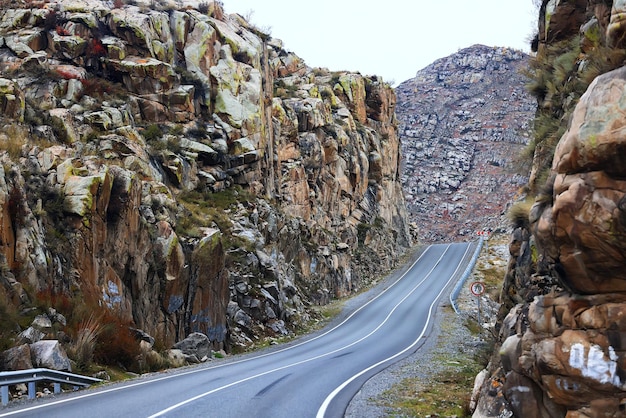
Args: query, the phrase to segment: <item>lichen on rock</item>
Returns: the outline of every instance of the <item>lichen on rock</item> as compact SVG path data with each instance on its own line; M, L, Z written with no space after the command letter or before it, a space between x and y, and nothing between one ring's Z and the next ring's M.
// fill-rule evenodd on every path
M326 70L308 68L296 55L283 49L282 44L236 16L224 14L219 2L210 2L208 15L171 1L171 10L154 10L132 5L111 8L99 0L49 1L43 10L3 9L0 13L1 56L8 59L0 67L0 106L3 122L17 124L29 133L2 144L0 159L9 170L0 177L0 240L0 252L23 292L8 298L18 304L45 294L63 295L75 302L76 309L107 309L127 328L140 329L168 347L195 331L207 335L212 349L230 351L248 346L259 339L292 333L313 317L310 304L322 304L357 291L394 265L411 243L398 173L399 144L391 104L396 100L392 89L379 78L343 73L349 93L333 94L332 75ZM53 42L34 49L32 30L46 33ZM3 275L0 282L18 291ZM359 234L358 224L371 226ZM278 97L278 85L287 86Z

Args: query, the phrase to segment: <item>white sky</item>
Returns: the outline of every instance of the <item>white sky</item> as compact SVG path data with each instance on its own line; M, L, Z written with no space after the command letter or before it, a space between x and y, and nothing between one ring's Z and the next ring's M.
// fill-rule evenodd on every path
M532 0L317 0L310 1L294 0L223 0L225 11L229 13L239 13L260 29L268 29L271 36L282 40L286 49L301 57L310 67L326 67L332 71L357 71L364 75L381 75L385 81L397 84L415 76L416 72L438 59L454 53L461 49L478 43L490 46L506 46L529 52L529 40L536 27L536 12Z

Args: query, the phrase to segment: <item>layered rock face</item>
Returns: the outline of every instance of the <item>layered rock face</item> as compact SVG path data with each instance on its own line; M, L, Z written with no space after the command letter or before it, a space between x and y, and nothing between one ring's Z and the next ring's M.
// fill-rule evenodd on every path
M452 240L473 235L476 230L495 228L505 208L526 178L515 172L513 159L528 141L530 124L537 105L523 87L527 81L519 71L526 66L528 57L521 51L475 45L435 62L417 73L416 77L401 84L396 88L399 104L397 111L400 127L403 161L403 183L410 219L418 226L420 239L426 241Z
M0 108L2 112L0 186L1 292L11 306L29 306L43 293L107 307L128 322L170 345L194 331L206 334L215 350L248 344L261 336L286 334L309 318L308 306L351 294L388 268L411 243L398 169L399 144L394 113L396 99L393 90L379 78L307 67L296 55L283 49L281 42L254 28L238 15L225 14L219 2L113 2L79 0L41 2L41 8L4 8L0 12Z
M624 243L626 228L623 215L626 198L623 163L626 153L623 134L623 104L625 100L626 67L621 67L595 78L575 106L566 131L555 148L550 178L530 211L528 228L518 228L511 243L511 261L503 296L503 319L500 329L501 346L491 365L492 377L482 386L482 397L474 416L559 417L626 417L626 291L624 272L626 250ZM618 23L622 18L626 5L621 2L543 2L539 48L545 48L560 40L581 33L581 61L578 71L583 72L590 59L584 55L622 42L623 30ZM564 22L580 22L570 29ZM553 28L551 15L557 20Z

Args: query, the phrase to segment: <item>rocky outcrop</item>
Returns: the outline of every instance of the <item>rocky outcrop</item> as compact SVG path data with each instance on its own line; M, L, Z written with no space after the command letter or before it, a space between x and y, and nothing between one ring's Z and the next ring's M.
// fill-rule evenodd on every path
M45 1L42 8L4 8L0 13L0 107L2 114L0 189L0 254L2 258L0 290L12 307L29 306L42 297L70 319L73 303L59 303L66 298L99 313L102 308L116 314L118 323L140 329L168 346L194 332L204 333L215 351L249 345L263 336L287 334L310 318L308 307L356 292L392 266L411 242L399 175L399 144L394 113L396 100L393 90L380 78L307 67L302 60L237 15L225 15L219 2L202 3L195 8L186 2L114 2L114 6L95 0Z
M623 129L624 122L621 116L620 103L626 99L622 89L626 84L626 68L622 67L595 79L576 107L569 128L557 146L552 169L555 174L554 183L554 200L551 205L536 206L533 216L536 226L534 233L545 257L552 262L557 262L562 269L562 280L565 286L577 293L588 294L626 292L626 276L624 270L626 253L625 238L626 184L624 180L624 162L626 151L623 138L618 132Z
M475 45L435 62L417 73L416 77L400 84L396 89L400 105L397 109L402 144L403 166L402 182L405 192L410 219L417 225L421 241L437 241L472 236L475 231L497 227L499 219L509 202L526 179L523 175L515 174L514 156L520 153L527 142L530 125L536 106L524 88L526 80L520 72L527 64L528 57L520 51Z
M505 282L499 348L490 365L491 378L482 385L481 398L474 417L511 415L516 416L573 417L624 416L626 324L623 319L626 308L626 290L623 273L625 262L623 208L626 192L623 177L622 104L626 70L620 61L620 68L596 77L573 109L565 132L556 146L548 180L536 198L526 225L517 229L511 243L511 261ZM617 43L620 31L616 25L623 10L623 2L614 2L610 19L606 12L608 4L543 2L542 16L559 16L554 22L549 17L539 26L545 29L539 36L540 51L576 31L563 22L582 21L586 23L580 27L582 44L577 45L586 54L574 77L580 77L599 50L606 56L611 56L609 45ZM603 30L600 37L589 37L591 27Z

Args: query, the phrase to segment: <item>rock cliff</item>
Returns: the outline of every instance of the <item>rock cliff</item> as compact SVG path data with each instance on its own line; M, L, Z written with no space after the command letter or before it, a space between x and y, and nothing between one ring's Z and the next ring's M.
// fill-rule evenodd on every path
M78 312L106 308L123 323L146 332L168 347L193 332L207 334L214 350L244 347L263 336L288 334L311 318L308 306L351 294L394 265L399 255L411 245L398 165L400 148L394 113L396 102L394 91L379 77L309 68L297 55L284 49L281 41L255 28L238 15L225 13L220 2L63 0L4 2L0 14L0 265L0 308L21 324L20 313L33 306L52 305L76 324ZM11 338L17 325L0 328L4 342Z
M535 103L524 87L527 81L521 70L527 66L528 57L520 51L503 48L475 45L436 61L418 72L416 77L400 84L396 89L399 104L397 108L403 157L403 173L402 180L410 218L418 227L420 239L424 241L454 240L460 237L471 238L477 230L497 228L501 215L517 191L527 180L515 166L513 156L519 154L528 141L531 121L536 108Z
M538 50L531 67L531 90L538 99L539 109L535 122L533 169L529 190L533 190L533 204L525 217L519 216L510 246L511 258L502 296L499 348L482 378L486 376L475 416L558 417L626 417L626 290L624 272L626 252L624 247L626 186L624 182L623 107L626 76L623 21L626 3L622 1L544 1L541 7L539 30L535 45Z

